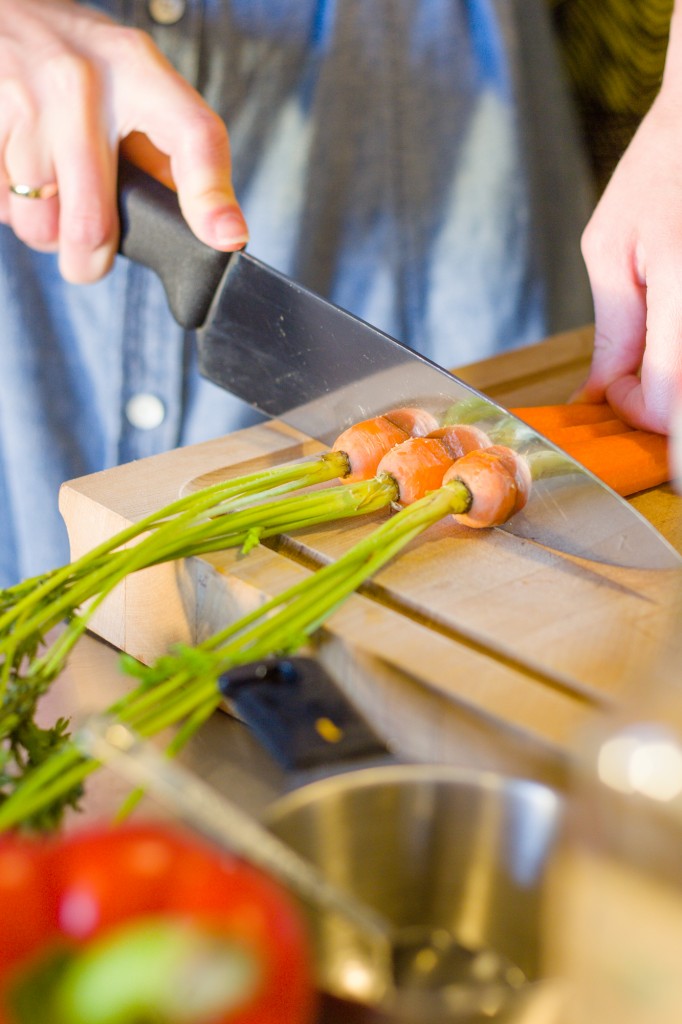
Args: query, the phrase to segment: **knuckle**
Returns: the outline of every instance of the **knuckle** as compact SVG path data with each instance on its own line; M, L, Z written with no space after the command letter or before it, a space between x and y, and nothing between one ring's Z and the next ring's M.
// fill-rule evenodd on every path
M78 208L70 211L68 215L62 217L61 241L68 246L84 250L92 250L100 248L109 240L112 230L112 221L99 204L84 200L79 203Z
M12 120L25 123L34 123L38 117L38 104L32 92L27 87L24 81L18 77L6 77L0 83L0 104L5 122Z
M228 139L226 126L220 117L209 108L199 108L193 114L183 133L183 145L187 152L198 155L214 157L218 153L228 154Z
M618 351L619 343L617 339L608 328L600 324L596 324L594 332L594 347L602 353L608 354L613 351Z
M142 30L134 27L126 26L118 26L107 30L107 39L106 46L109 58L113 62L131 68L147 65L151 61L156 61L158 52L156 46L150 36Z
M94 71L88 60L82 57L78 53L61 49L45 59L44 71L51 90L55 90L58 94L71 97L88 90L93 79Z

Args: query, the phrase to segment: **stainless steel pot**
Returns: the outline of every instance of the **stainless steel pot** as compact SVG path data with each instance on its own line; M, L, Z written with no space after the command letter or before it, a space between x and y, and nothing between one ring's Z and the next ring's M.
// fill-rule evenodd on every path
M455 983L392 989L376 976L377 963L367 959L366 944L346 920L309 909L321 987L332 996L323 1021L389 1021L404 1024L429 1024L524 1020L542 975L541 916L545 869L556 838L562 800L553 790L534 782L443 766L409 764L381 766L355 770L307 784L275 802L265 822L273 832L319 868L328 879L345 888L401 927L419 927L454 938L471 956L464 975ZM478 976L488 970L490 981Z

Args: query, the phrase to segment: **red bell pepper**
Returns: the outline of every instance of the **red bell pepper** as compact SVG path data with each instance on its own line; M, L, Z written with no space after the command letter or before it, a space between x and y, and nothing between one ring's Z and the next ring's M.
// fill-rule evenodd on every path
M279 885L252 867L173 827L157 824L128 824L117 828L99 827L78 831L59 839L37 840L6 836L0 839L0 1024L124 1024L147 1019L170 1024L310 1024L316 1012L310 948L299 911Z

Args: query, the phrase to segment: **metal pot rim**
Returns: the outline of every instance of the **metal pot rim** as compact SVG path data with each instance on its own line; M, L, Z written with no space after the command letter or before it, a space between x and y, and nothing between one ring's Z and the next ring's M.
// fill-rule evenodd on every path
M274 800L265 812L265 823L269 826L302 808L318 802L338 791L369 789L384 785L400 785L429 782L453 785L463 789L468 789L503 795L515 793L519 796L527 795L551 804L558 815L562 804L562 798L558 791L546 784L529 778L504 775L496 771L441 764L419 763L399 763L359 768L323 777L306 783Z

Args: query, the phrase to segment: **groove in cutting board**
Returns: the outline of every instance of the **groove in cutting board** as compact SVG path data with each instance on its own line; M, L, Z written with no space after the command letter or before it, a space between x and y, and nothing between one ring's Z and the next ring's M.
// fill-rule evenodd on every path
M490 637L483 639L463 631L432 612L426 614L417 604L403 596L397 595L381 584L372 579L358 588L357 593L385 608L390 609L454 642L461 648L465 648L489 658L501 666L521 672L526 676L543 685L564 693L591 706L611 706L614 702L590 688L582 686L570 677L562 678L557 674L551 674L525 660L515 657L512 652L496 648ZM322 559L304 544L299 544L294 536L282 536L264 540L264 545L272 550L296 559L301 565L313 571L329 563L329 559Z
M614 651L611 656L617 670L607 675L605 665L597 664L594 672L575 672L575 658L563 647L555 655L524 642L518 631L513 634L488 628L475 616L463 617L460 610L452 611L433 598L434 584L419 549L435 543L441 552L459 534L466 533L468 545L481 545L485 538L480 534L441 522L428 530L360 589L360 593L464 646L485 653L499 664L513 667L552 687L596 706L611 706L628 678L632 678L646 657L647 667L651 667L651 658L645 656L649 648L639 636L637 658L618 665ZM590 599L601 601L601 594L612 592L625 600L631 620L636 623L641 620L644 605L659 606L652 596L632 586L626 577L620 581L600 572L601 566L579 564L501 531L496 531L499 545L520 548L526 556L536 554L542 566L549 562L555 583L559 572L575 579L581 584L590 581ZM345 535L334 523L304 535L296 534L272 538L265 543L269 548L313 570L331 561L343 552L336 542ZM354 525L364 536L386 516L378 513ZM435 554L433 564L451 569L456 561ZM467 603L466 584L460 597L459 609ZM628 642L624 639L619 642L622 649L628 652ZM586 600L587 590L581 585L581 599ZM422 586L417 573L428 576ZM466 581L467 571L461 574Z

